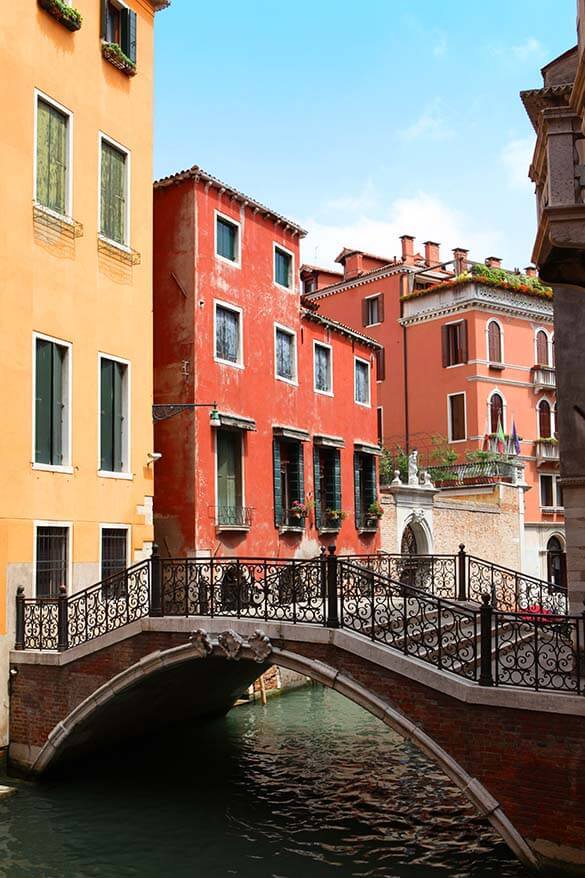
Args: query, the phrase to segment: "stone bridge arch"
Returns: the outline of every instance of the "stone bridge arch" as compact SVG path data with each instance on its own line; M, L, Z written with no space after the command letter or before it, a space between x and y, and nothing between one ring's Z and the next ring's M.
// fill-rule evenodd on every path
M42 775L63 760L76 755L103 734L115 734L121 706L140 722L140 702L149 706L145 715L154 716L158 706L168 709L168 701L160 694L172 692L168 684L171 675L176 678L175 696L191 681L209 677L211 691L219 692L215 685L220 676L223 682L215 703L210 703L211 712L228 709L234 695L272 664L294 670L338 692L374 715L432 759L481 814L485 816L519 859L533 868L538 868L538 856L487 785L469 771L469 753L462 759L460 736L456 736L453 747L445 746L433 733L432 723L420 719L431 710L436 711L436 729L446 728L445 705L423 686L408 683L364 656L357 656L332 641L347 634L322 630L323 637L309 636L305 642L297 629L295 639L273 638L252 630L224 631L225 618L212 634L199 630L187 638L184 633L143 632L92 655L83 656L60 667L66 674L58 674L58 661L50 665L21 664L14 686L14 722L17 729L21 721L17 691L20 686L22 701L26 701L32 683L41 684L44 695L44 739L28 750L27 758L17 744L11 746L11 755L34 775ZM58 687L72 690L78 694L77 703L68 711ZM92 690L80 699L79 675ZM180 721L182 713L179 703L175 719ZM376 651L375 644L366 644L371 650Z

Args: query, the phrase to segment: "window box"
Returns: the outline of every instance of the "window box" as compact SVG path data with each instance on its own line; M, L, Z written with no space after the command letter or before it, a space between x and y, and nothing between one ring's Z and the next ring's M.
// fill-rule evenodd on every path
M122 72L129 76L134 76L137 71L136 65L123 51L117 43L104 41L102 44L102 54L105 59Z
M79 30L81 27L83 19L79 11L61 0L38 0L39 6L44 9L69 30L73 32Z

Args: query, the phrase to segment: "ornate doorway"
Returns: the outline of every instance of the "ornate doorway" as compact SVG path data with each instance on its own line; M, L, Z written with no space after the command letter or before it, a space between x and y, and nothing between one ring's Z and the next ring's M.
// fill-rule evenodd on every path
M416 534L414 529L411 524L407 524L402 535L401 546L401 555L414 555L419 554L419 549Z

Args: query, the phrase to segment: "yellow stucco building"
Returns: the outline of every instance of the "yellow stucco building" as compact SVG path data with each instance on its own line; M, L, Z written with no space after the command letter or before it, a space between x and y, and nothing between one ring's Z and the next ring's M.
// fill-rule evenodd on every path
M0 265L0 410L3 414L0 435L0 745L6 744L8 652L13 643L15 591L22 584L28 596L54 596L63 585L70 594L149 554L152 546L153 449L152 404L152 147L153 29L155 12L169 5L168 0L30 0L3 4L0 32L1 86L5 118L0 137Z

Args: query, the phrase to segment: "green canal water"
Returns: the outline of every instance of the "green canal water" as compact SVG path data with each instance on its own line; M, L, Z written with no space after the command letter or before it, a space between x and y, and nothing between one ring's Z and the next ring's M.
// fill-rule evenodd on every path
M322 878L354 876L377 878L422 878L427 876L525 878L530 874L517 863L485 822L481 821L435 767L373 717L335 693L318 687L307 687L270 700L268 706L252 705L235 708L226 717L197 728L170 729L165 738L147 739L107 760L93 761L72 778L40 784L17 782L17 795L0 801L0 876L8 878L213 878L236 875L240 878Z

